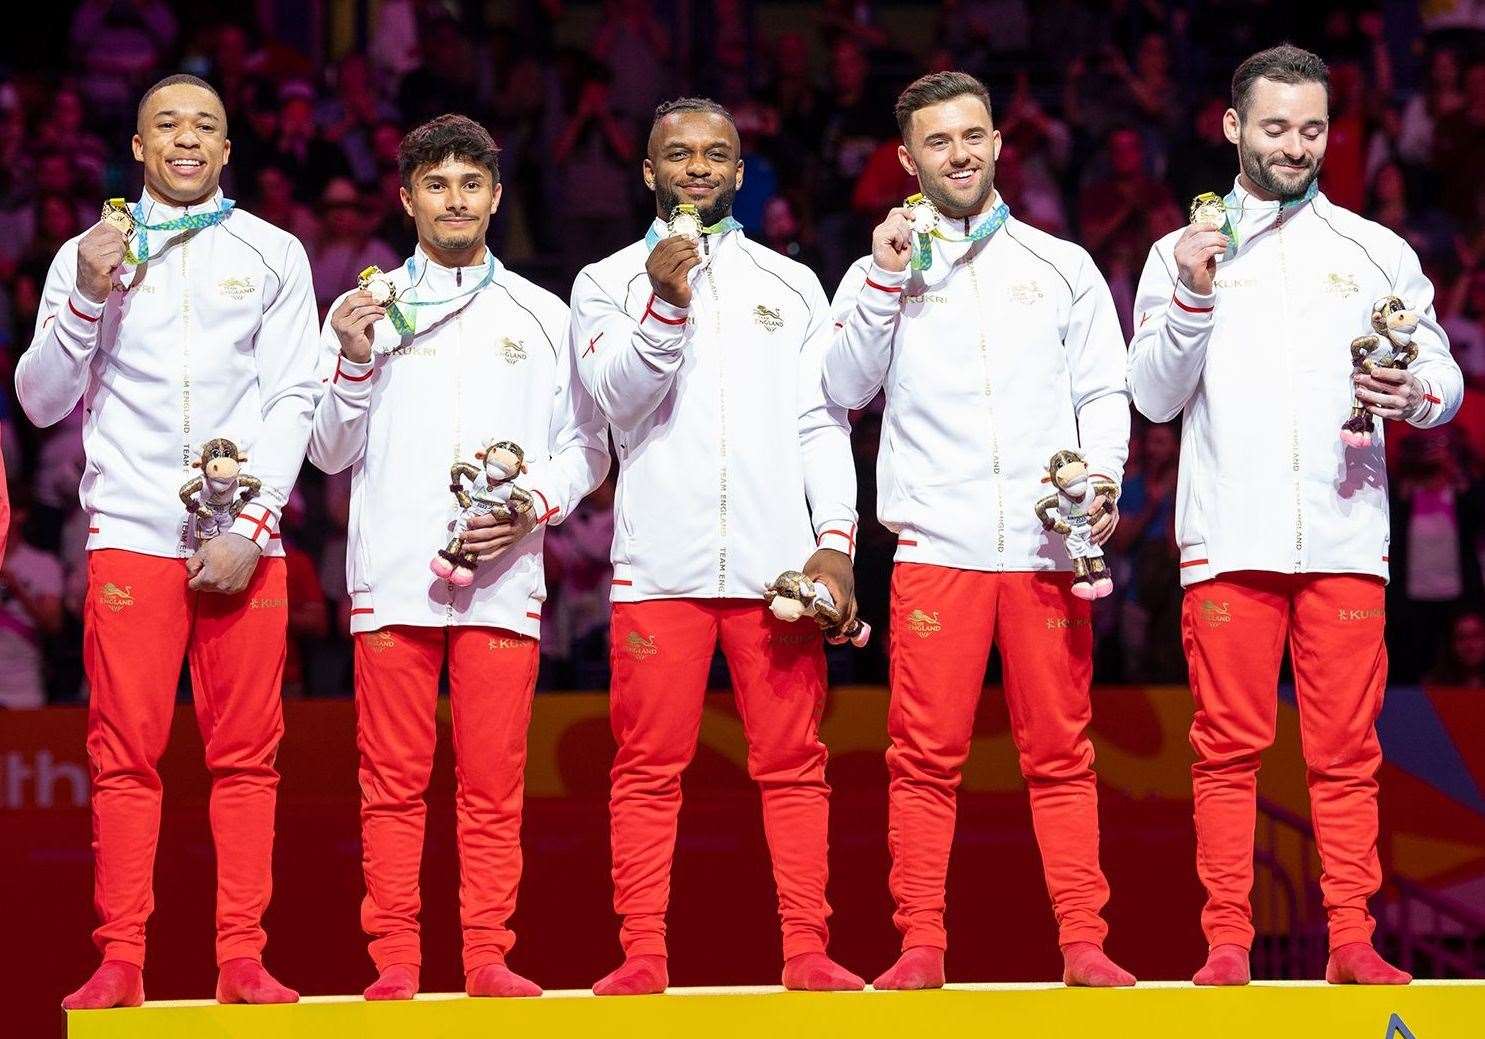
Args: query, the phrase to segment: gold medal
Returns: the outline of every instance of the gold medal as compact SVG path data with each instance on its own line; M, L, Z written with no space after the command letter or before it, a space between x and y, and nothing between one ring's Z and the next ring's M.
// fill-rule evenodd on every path
M937 228L939 220L939 213L934 203L920 192L908 198L905 203L909 212L909 217L914 233L921 235L929 235Z
M135 234L135 221L124 198L107 199L102 208L101 215L102 222L118 230L121 234L127 246L133 239Z
M396 289L390 278L376 266L372 264L357 275L359 288L368 292L374 304L385 307L396 301L397 295Z
M1212 192L1206 192L1199 195L1192 201L1189 212L1191 225L1210 230L1221 230L1227 222L1226 206L1223 198Z
M676 206L667 224L669 236L678 236L690 239L694 241L700 239L703 231L701 220L695 205L690 203L681 203Z

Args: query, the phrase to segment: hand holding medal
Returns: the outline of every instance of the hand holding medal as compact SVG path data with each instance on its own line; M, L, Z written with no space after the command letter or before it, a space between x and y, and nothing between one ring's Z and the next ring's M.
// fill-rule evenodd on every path
M110 199L103 207L100 221L83 236L78 242L77 285L87 297L97 303L104 303L113 286L113 274L124 264L130 243L134 236L134 222L122 199Z
M682 203L676 207L668 223L669 235L656 244L649 254L646 264L646 271L655 295L675 307L684 308L691 304L690 272L701 263L700 241L702 226L694 204Z
M872 237L872 261L882 270L897 272L906 270L913 247L915 229L911 221L914 212L908 207L897 207L890 211L886 218L874 229Z
M354 363L367 363L371 359L373 351L373 324L387 314L386 305L395 299L395 293L391 296L382 295L388 303L377 303L377 295L363 282L363 286L346 297L331 315L330 324L339 341L341 354Z
M1225 200L1213 193L1208 192L1197 196L1190 206L1190 224L1177 241L1173 251L1181 282L1190 290L1200 295L1210 294L1213 290L1217 256L1226 255L1237 241L1229 220Z

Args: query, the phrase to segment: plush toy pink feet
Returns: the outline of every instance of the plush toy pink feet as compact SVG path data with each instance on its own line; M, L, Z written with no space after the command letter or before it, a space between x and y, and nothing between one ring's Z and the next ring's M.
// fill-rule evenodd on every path
M1098 597L1092 582L1084 580L1074 580L1071 586L1071 591L1074 596L1082 600L1091 601Z
M436 555L430 562L430 570L437 576L442 579L449 579L454 570L454 565L440 555Z
M461 588L470 586L474 580L474 571L469 568L461 566L455 566L448 577L449 582L455 586Z
M1370 446L1372 442L1372 435L1369 433L1364 433L1348 430L1341 430L1341 439L1346 446L1354 448L1364 448Z
M1107 596L1111 594L1113 590L1113 582L1111 578L1105 577L1097 580L1092 583L1092 599L1099 599Z

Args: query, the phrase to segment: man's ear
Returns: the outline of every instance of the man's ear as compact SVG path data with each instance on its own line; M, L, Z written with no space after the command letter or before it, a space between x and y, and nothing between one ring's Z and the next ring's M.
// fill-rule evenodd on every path
M1226 139L1233 144L1239 143L1241 130L1239 113L1234 109L1229 107L1223 115L1223 129Z

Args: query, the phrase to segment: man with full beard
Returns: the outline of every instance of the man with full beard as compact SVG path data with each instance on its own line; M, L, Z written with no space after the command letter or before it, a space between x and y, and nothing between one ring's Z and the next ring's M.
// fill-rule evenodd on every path
M1375 728L1385 688L1384 601L1389 535L1385 458L1380 436L1364 447L1345 446L1340 433L1356 399L1373 415L1427 428L1449 421L1460 405L1463 380L1433 313L1434 291L1412 249L1396 234L1332 203L1316 189L1328 132L1328 74L1320 57L1287 44L1256 54L1237 68L1223 126L1240 159L1237 183L1211 216L1156 242L1142 275L1135 311L1138 329L1130 348L1130 382L1135 405L1154 422L1184 417L1176 519L1184 600L1183 635L1196 709L1191 731L1198 872L1208 896L1201 920L1210 951L1196 984L1229 985L1248 982L1257 774L1261 752L1274 741L1277 682L1286 639L1289 645L1329 932L1328 982L1398 983L1411 977L1383 961L1370 943L1375 924L1366 904L1380 887L1376 773L1382 759ZM1369 330L1376 300L1394 295L1420 317L1412 338L1420 353L1408 368L1353 373L1348 344Z
M608 418L620 464L612 561L612 726L619 747L611 775L612 872L625 962L593 987L599 995L659 993L668 983L665 917L683 770L695 752L709 667L718 641L727 660L749 748L748 771L759 786L783 925L784 985L798 989L861 989L863 981L828 958L826 749L817 736L826 690L820 630L812 623L789 625L770 615L763 590L781 571L797 567L826 585L848 624L855 614L852 568L856 491L846 412L825 401L819 365L831 333L830 307L812 271L748 240L729 212L744 171L732 115L711 100L685 98L659 106L650 134L643 178L656 197L656 218L643 239L581 271L573 288L570 336L580 378Z
M1108 288L1085 250L1017 221L994 187L1000 143L984 84L962 72L940 72L911 83L895 105L903 143L897 155L928 201L893 210L873 234L872 253L851 267L834 301L837 331L825 363L826 394L841 407L862 408L884 389L886 402L878 478L880 519L899 536L892 584L889 835L893 862L890 881L903 948L899 961L873 982L876 988L917 989L944 985L945 882L955 822L955 793L968 752L991 644L998 643L1006 668L1005 692L1062 949L1066 984L1128 986L1135 980L1102 952L1108 886L1099 865L1096 781L1089 738L1092 643L1090 602L1080 596L1061 537L1043 530L1034 511L1055 452L1081 446L1093 472L1117 489L1127 453L1129 420L1123 337ZM1102 545L1118 523L1113 500L1101 494L1091 537Z

